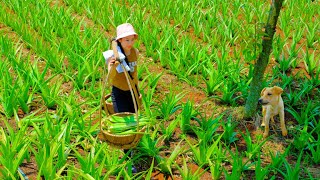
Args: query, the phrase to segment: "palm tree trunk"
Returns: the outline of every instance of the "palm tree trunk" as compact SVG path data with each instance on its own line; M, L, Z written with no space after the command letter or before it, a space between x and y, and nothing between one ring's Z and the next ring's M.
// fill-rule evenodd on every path
M253 117L255 114L257 110L258 100L260 96L260 92L263 88L261 82L263 82L264 77L264 73L268 64L269 60L270 53L271 53L273 37L276 30L276 26L280 12L280 11L282 7L283 0L272 0L272 2L268 20L265 27L265 34L263 37L262 48L262 52L260 53L257 61L254 68L253 79L250 85L250 90L245 106L245 115L244 115L246 118Z

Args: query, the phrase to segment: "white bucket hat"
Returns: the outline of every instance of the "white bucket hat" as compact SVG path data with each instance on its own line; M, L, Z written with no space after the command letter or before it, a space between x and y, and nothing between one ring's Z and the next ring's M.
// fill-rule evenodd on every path
M138 35L134 30L133 26L129 23L125 23L123 24L122 24L118 26L117 25L116 32L117 30L117 35L116 40L118 40L122 38L127 36L134 35L137 37Z

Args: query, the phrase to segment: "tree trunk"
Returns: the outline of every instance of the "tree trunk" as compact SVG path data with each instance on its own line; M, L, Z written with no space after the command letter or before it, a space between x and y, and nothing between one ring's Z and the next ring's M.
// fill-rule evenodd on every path
M262 89L262 84L264 77L264 73L269 61L269 57L271 52L272 46L273 37L276 30L276 26L280 12L280 11L282 7L283 0L272 0L272 2L268 20L265 27L265 34L263 37L262 47L262 51L259 55L258 59L255 65L254 70L252 82L250 84L250 90L245 106L245 115L243 115L247 118L252 117L256 114L257 108L258 100L260 96L260 92Z

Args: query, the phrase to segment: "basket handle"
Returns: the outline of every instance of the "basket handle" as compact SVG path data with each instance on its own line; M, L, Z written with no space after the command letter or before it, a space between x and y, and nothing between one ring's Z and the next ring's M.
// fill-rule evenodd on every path
M104 63L103 75L101 76L106 77L104 82L102 82L102 78L100 79L100 83L102 87L101 96L99 112L100 127L100 131L103 132L105 132L102 127L102 105L107 115L109 115L105 101L105 89L107 85L107 80L109 76L109 71L107 75L106 73L107 72L105 72L107 68L106 67L106 63Z
M129 87L131 94L134 106L135 112L137 123L137 131L139 131L139 122L138 113L137 102L136 98L138 98L138 94L136 90L132 88L132 83L134 83L131 78L129 78L128 72L126 70L122 62L120 62L120 64L123 70ZM112 46L113 52L116 58L116 60L120 61L118 52L117 47L117 43L116 41L112 41Z

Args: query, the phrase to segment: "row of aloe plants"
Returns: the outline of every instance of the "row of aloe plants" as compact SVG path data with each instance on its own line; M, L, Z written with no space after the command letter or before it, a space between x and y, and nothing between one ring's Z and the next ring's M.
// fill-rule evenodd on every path
M67 0L66 3L72 5L76 11L84 8L91 13L92 19L96 20L105 15L107 20L102 22L106 27L108 23L113 25L128 20L137 25L141 41L146 47L146 54L155 60L159 59L160 63L164 66L169 68L179 78L195 86L199 86L199 82L205 83L207 96L211 96L219 92L220 87L225 90L221 92L225 96L217 97L228 104L235 104L229 99L240 98L244 98L240 95L246 95L246 91L252 77L252 61L257 58L261 42L259 42L263 34L261 30L268 14L268 4L264 4L260 2L235 2L232 7L226 7L225 5L209 4L211 8L204 8L208 2L196 3L189 2L179 3L174 3L167 6L162 6L161 2L153 3L142 1L136 3L132 2L120 9L116 9L112 4L112 14L108 13L101 15L93 2L89 5L82 3L76 3L71 0ZM302 62L305 66L308 74L318 79L319 71L317 59L318 55L316 47L318 43L316 30L319 25L317 21L311 21L307 23L300 18L296 17L292 19L289 18L296 9L293 2L286 2L283 5L288 7L288 10L283 12L284 16L280 16L279 28L285 33L286 29L291 29L285 23L292 21L299 27L304 27L291 34L286 35L283 37L281 33L275 37L274 49L273 54L281 71L286 72L291 69L297 68ZM189 24L177 18L187 16L186 12L180 13L185 8L196 9L191 21L197 21L194 19L206 17L206 14L216 14L216 17L201 19L197 25L206 26L211 26L208 32L204 32L205 35L212 37L209 42L201 41L200 44L192 38L193 33L189 33L187 29L180 28L181 24ZM297 8L302 11L310 10L306 19L314 16L317 8L311 3L305 3L305 9ZM232 48L231 40L224 33L229 29L234 29L233 38L237 39L236 46ZM238 18L240 13L241 17L248 14L253 17L246 18L245 24ZM228 18L223 18L225 13L232 11L235 15ZM104 5L102 9L109 13L110 5ZM302 36L306 37L308 43L301 44ZM154 6L161 7L161 10L148 10ZM136 6L140 7L135 11L130 9ZM158 21L150 20L150 17L158 18ZM210 19L214 19L212 23L207 23ZM239 82L243 85L231 85ZM245 66L243 60L250 64ZM160 16L151 16L154 14L160 14ZM194 76L194 74L199 74L202 76ZM306 46L308 50L301 48ZM231 17L232 23L228 22ZM158 25L157 21L163 22ZM165 14L167 18L162 18ZM153 41L156 36L157 41ZM118 2L119 6L123 3ZM87 13L82 11L78 13ZM198 29L188 25L194 29ZM218 76L222 78L214 78Z
M2 127L1 142L1 154L13 154L1 157L1 165L5 167L2 171L2 176L10 178L18 176L17 168L24 160L29 162L31 155L35 157L39 170L38 178L43 177L51 179L62 177L72 178L81 177L88 179L94 179L107 178L112 176L125 177L130 177L130 173L125 170L127 165L132 161L136 163L150 157L154 160L149 169L135 175L138 178L146 178L155 168L163 173L174 176L173 172L177 169L182 177L199 179L205 171L211 172L212 178L217 179L223 176L229 179L246 177L246 172L253 171L257 179L274 178L280 174L286 178L300 177L299 173L303 164L308 162L319 163L319 143L314 142L313 146L307 146L315 154L310 154L304 149L299 149L297 164L293 168L285 157L290 154L290 150L297 148L289 146L285 152L277 152L263 155L272 157L271 163L262 167L261 161L262 147L266 141L261 136L254 137L247 131L243 133L236 130L237 126L232 116L228 116L226 121L223 114L217 117L211 117L207 118L200 116L190 101L183 104L175 103L168 115L154 106L150 111L155 115L164 117L169 115L170 119L156 119L137 147L134 158L129 161L124 161L122 152L111 148L105 143L100 142L96 135L97 127L92 127L82 124L80 118L87 118L92 112L80 116L75 112L67 112L62 108L55 113L46 112L43 117L28 116L22 119L21 128L16 133L6 120L2 120L7 127ZM172 141L174 131L179 125L183 131L178 138L180 142L172 151L168 157L161 154L163 149L170 148L165 145L164 141ZM246 142L246 150L242 152L232 149L237 147L236 142L239 138L238 133ZM195 174L188 169L186 162L194 162L200 167ZM181 96L168 95L167 101L176 102ZM189 141L188 135L194 133L199 141ZM178 157L182 157L183 163L179 164L175 161ZM171 124L166 128L161 127L169 120ZM233 165L231 170L225 168L226 163ZM26 131L29 126L34 128L33 132ZM218 131L218 126L223 126L223 131ZM304 156L310 160L301 161ZM80 170L74 163L79 162ZM176 108L181 109L181 113L177 113ZM12 157L18 157L13 163ZM249 159L243 163L243 158ZM198 123L192 125L191 121ZM192 157L187 161L186 157Z
M72 174L69 176L81 176L88 177L92 176L96 178L103 176L109 177L110 173L102 174L102 170L105 162L101 162L102 165L99 169L100 173L90 166L93 162L97 163L97 157L90 159L83 157L75 149L79 145L85 149L91 147L89 152L91 158L93 149L92 137L96 130L96 127L88 128L77 119L83 117L80 111L70 111L79 107L70 108L68 104L71 103L74 96L70 96L63 100L65 105L57 108L57 113L50 116L47 112L45 117L41 117L28 116L20 121L33 126L36 130L39 139L33 140L34 144L30 148L35 157L39 167L44 167L39 170L39 176L43 176L47 178L60 177L63 173ZM226 177L232 178L241 176L237 170L232 171L230 175L226 169L221 170L221 163L227 161L226 152L219 152L223 150L221 146L217 146L220 142L221 138L228 144L236 141L235 125L227 125L232 123L231 118L224 127L224 133L220 135L213 145L210 146L211 138L215 133L222 116L216 119L204 119L198 120L199 127L193 130L201 141L199 144L192 144L186 139L191 148L192 154L194 154L194 162L201 167L207 166L213 172L212 176L216 178L220 176L223 171ZM142 139L142 149L138 148L142 153L141 156L150 155L150 149L153 144L153 151L160 153L160 149L156 146L160 139L170 141L179 121L181 129L191 129L190 120L198 113L192 108L192 104L189 102L183 105L182 113L174 120L170 124L168 128L165 128L160 124L159 128L163 138L156 139L157 131L152 132L154 140L149 139L145 145L146 140ZM182 106L177 103L184 96L181 94L175 95L171 93L166 96L154 109L148 109L150 116L159 116L166 121L170 120L174 112ZM156 153L152 156L156 160L161 171L165 173L173 173L171 168L175 167L174 160L180 153L179 146L174 151L173 155L168 159L162 157ZM261 150L261 146L264 141L254 144L249 134L242 135L246 141L248 148L244 154L250 158L255 157ZM79 174L75 173L75 167L67 163L66 159L71 151L70 149L74 150L75 155L80 163L82 168ZM241 173L250 169L248 162L244 164L240 164L242 156L234 156L232 160L239 164L234 164L235 168L239 168ZM154 81L147 81L147 87L154 89L161 75L153 77ZM283 160L286 164L286 174L283 169L277 171L289 176L289 172L298 170L299 166L292 170L284 158ZM315 162L318 151L317 146L308 146L314 154ZM272 170L267 168L262 172L258 172L262 178ZM3 175L11 176L18 173L13 169L10 173L4 170ZM186 177L191 176L189 171L180 169L181 173ZM21 154L22 158L25 156L30 158L24 149ZM91 142L81 141L77 141L83 138L88 138ZM76 140L75 142L70 143L70 139L74 135ZM46 140L46 136L50 139L55 139L59 142ZM36 151L44 148L50 152ZM312 111L315 118L318 109ZM61 138L67 138L67 143L64 141L60 142ZM143 97L152 97L153 94L147 94ZM212 162L212 156L219 160ZM74 123L77 128L72 132ZM44 122L44 124L37 124L33 122ZM21 158L15 165L21 164ZM59 147L61 143L68 146ZM150 104L150 101L145 101L144 104ZM209 154L205 158L201 154ZM118 176L125 176L121 172ZM97 154L103 153L101 149ZM12 150L7 146L8 151ZM4 138L7 133L3 133ZM13 49L13 46L7 46ZM75 117L77 121L73 122ZM28 144L29 140L24 143ZM8 125L8 129L12 128ZM49 130L49 135L46 130ZM147 91L152 93L154 91ZM235 157L239 158L237 161Z
M10 26L20 29L18 25L13 23L20 19L20 23L25 24L24 29L32 29L36 33L22 32L27 37L26 41L37 50L51 67L58 73L64 73L67 78L71 78L77 87L82 88L85 86L88 81L93 81L92 85L101 76L94 70L101 66L101 61L97 61L95 60L100 59L100 52L96 51L107 44L102 38L102 33L93 29L86 27L87 25L81 20L75 20L69 11L59 7L50 8L50 4L45 1L34 2L30 1L19 2L15 1L8 1L5 5L16 13L18 17L12 17L11 15L4 13L3 16L4 21ZM31 38L35 33L42 38L42 41L30 41L28 38ZM33 15L40 13L46 15L48 19L40 19ZM51 49L42 45L51 45ZM67 71L66 68L76 70L74 71ZM21 8L24 9L32 9L27 11L22 11ZM85 27L83 32L80 28ZM12 19L16 19L16 21L12 21ZM27 19L31 19L31 21L27 21ZM7 9L3 9L4 12Z

